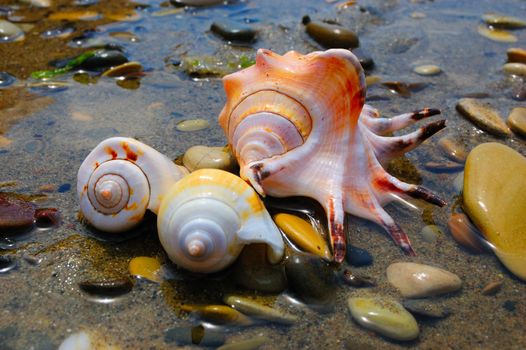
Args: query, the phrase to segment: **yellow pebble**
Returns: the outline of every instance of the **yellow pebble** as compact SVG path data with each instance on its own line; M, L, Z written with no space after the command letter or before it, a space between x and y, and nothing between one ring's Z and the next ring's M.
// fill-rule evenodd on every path
M315 230L310 223L303 219L294 215L282 213L274 215L274 220L276 224L294 244L298 245L301 249L319 256L327 260L331 260L331 255L327 243L320 234L320 233Z
M135 257L130 261L129 266L129 270L130 274L136 277L141 278L147 279L151 281L159 283L162 281L161 274L161 265L157 258L147 257Z

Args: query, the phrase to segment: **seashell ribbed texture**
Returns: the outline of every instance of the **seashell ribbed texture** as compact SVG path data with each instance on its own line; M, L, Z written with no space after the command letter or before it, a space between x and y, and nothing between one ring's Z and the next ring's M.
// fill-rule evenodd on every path
M335 261L342 262L345 254L345 236L343 225L345 212L371 220L384 227L398 245L408 254L414 254L407 236L381 206L401 195L408 195L440 205L446 204L426 188L402 182L387 173L381 164L412 149L445 126L444 120L431 123L410 134L396 137L380 136L406 127L421 119L441 113L434 109L425 109L390 118L380 118L377 110L364 104L366 91L363 71L357 58L349 50L335 49L304 55L291 51L282 56L261 48L257 53L255 65L223 78L227 101L219 117L219 122L226 134L231 148L239 163L241 177L246 180L261 194L279 197L294 196L308 196L320 202L326 211Z
M267 253L270 263L278 263L284 254L284 243L280 231L275 225L256 192L240 178L223 170L211 169L202 169L193 172L174 184L165 196L158 213L158 232L161 243L171 260L178 265L195 272L213 272L223 269L232 263L240 253L244 245L252 243L264 243L268 245Z
M169 159L154 149L132 138L114 137L105 140L95 147L80 166L77 179L77 191L79 198L81 212L91 225L102 231L111 232L120 232L125 231L140 223L147 209L157 213L166 190L174 183L188 173L186 169L176 165Z

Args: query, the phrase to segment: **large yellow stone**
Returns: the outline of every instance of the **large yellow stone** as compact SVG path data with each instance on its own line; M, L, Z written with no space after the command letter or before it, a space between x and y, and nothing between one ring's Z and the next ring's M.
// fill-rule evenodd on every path
M507 146L497 143L486 143L478 146L471 151L467 159L464 178L464 187L463 198L465 209L472 220L485 236L495 247L495 253L506 267L517 276L526 281L526 158Z
M328 246L321 234L314 229L310 223L303 219L294 215L283 213L279 213L274 216L274 220L276 224L285 234L290 240L300 248L327 260L331 260L331 254Z
M154 282L160 283L162 281L161 264L157 258L140 256L132 259L129 263L129 270L130 274L139 278L144 278Z

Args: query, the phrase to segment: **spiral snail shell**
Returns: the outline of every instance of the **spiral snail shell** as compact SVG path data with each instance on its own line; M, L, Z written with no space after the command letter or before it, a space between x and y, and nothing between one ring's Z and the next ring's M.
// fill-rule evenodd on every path
M141 221L147 209L153 212L157 213L165 192L171 185L188 173L186 169L176 165L169 159L154 149L132 138L114 137L105 140L95 147L80 166L77 179L77 191L79 199L81 212L90 224L101 231L110 232L121 232L132 228Z
M402 195L407 195L441 205L446 203L423 187L405 183L388 174L382 166L392 158L411 150L445 126L445 120L433 122L407 135L390 137L382 136L401 129L417 121L441 113L435 109L425 109L389 118L379 118L379 111L364 103L366 92L364 73L357 58L349 50L335 49L304 55L291 51L282 56L265 49L261 49L257 52L255 65L223 78L227 101L219 117L219 122L228 138L229 144L240 165L240 176L247 181L262 195L268 194L275 197L298 196L311 197L324 206L327 215L334 260L340 262L344 259L346 240L343 225L345 212L368 219L381 225L406 254L414 254L407 236L381 206Z
M267 255L271 263L278 263L284 254L284 243L280 231L275 225L255 191L239 177L225 171L213 169L202 169L189 174L171 187L162 202L158 215L158 234L163 247L172 261L183 268L196 272L215 272L228 266L237 258L244 245L252 243L264 243L268 245Z

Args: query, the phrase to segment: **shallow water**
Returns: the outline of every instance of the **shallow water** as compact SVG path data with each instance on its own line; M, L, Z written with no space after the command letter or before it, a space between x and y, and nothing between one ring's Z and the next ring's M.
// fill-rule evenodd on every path
M405 99L378 84L368 89L368 102L388 117L428 106L441 109L448 127L397 162L392 174L408 181L419 181L442 196L449 204L442 209L414 200L415 210L399 204L388 205L387 210L410 236L418 257L406 258L378 226L350 217L349 241L374 255L374 265L352 269L375 278L378 286L359 290L342 284L337 287L334 310L325 314L300 305L289 307L302 318L294 326L259 325L246 328L221 328L229 343L262 334L272 340L261 348L417 348L525 349L526 284L513 276L490 254L474 255L457 245L445 228L458 196L452 182L458 173L432 173L422 166L428 161L445 161L445 157L436 147L437 141L446 134L464 143L468 149L487 141L499 141L526 155L525 141L514 136L501 140L481 131L454 111L458 98L475 93L489 94L485 99L506 116L512 108L525 103L511 98L518 82L501 72L508 47L525 47L526 29L512 31L519 38L517 43L494 42L476 33L483 13L494 12L512 15L526 14L525 1L361 1L344 9L323 1L239 1L207 8L190 8L171 15L157 16L159 10L171 9L159 1L145 1L136 11L140 19L109 23L107 16L94 22L77 22L77 31L67 38L41 39L39 33L58 24L43 17L27 33L23 42L0 43L0 69L18 78L13 85L0 88L0 181L16 181L16 185L2 190L31 194L39 194L41 185L54 185L56 189L37 202L40 207L59 207L63 222L59 227L34 230L30 234L17 236L15 247L1 252L16 258L19 267L0 276L0 349L55 349L69 334L88 329L120 347L134 349L166 349L176 347L164 336L171 327L194 324L177 306L181 303L221 303L221 294L230 291L253 293L234 286L226 276L201 277L189 276L169 265L156 236L155 226L151 221L122 238L97 234L77 220L76 171L88 152L107 136L132 136L174 159L192 145L222 146L227 142L216 120L225 100L221 80L216 77L189 77L178 64L187 57L212 55L229 60L242 55L252 59L259 46L281 53L292 49L303 53L322 49L305 34L300 18L307 14L318 20L334 20L359 33L361 47L376 61L373 73L384 80L428 84ZM439 321L418 318L421 331L418 340L402 343L383 338L358 326L350 317L346 300L349 296L382 295L401 299L384 276L387 266L396 261L413 261L440 266L461 276L463 287L459 292L434 299L453 310L452 316ZM47 91L28 88L30 72L49 68L45 62L78 54L84 49L70 47L69 41L87 28L97 28L92 40L121 45L129 60L141 62L145 73L123 89L115 79L104 77L83 85L70 72L52 80L69 83L66 89ZM89 299L78 287L83 280L127 278L129 259L138 256L157 256L170 267L174 278L160 285L137 280L131 292L108 304ZM230 45L208 31L212 21L223 18L248 22L260 31L256 43L244 46ZM178 121L197 118L209 120L211 128L193 132L176 131ZM418 235L424 225L435 223L447 232L431 244ZM423 77L411 72L415 66L430 63L440 66L444 72L437 76ZM133 8L136 3L122 1L88 7L104 13ZM504 288L494 296L482 296L481 289L490 281L503 278ZM112 32L129 32L138 38L137 42L112 37ZM264 297L285 306L285 295ZM43 260L35 266L23 258L30 254ZM412 18L414 12L426 14L424 19ZM2 10L13 2L0 0Z

